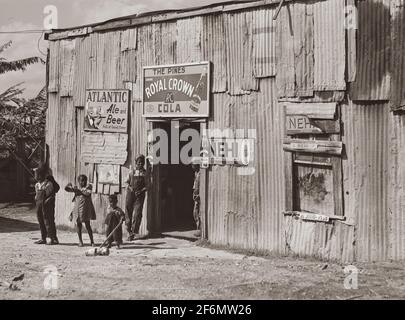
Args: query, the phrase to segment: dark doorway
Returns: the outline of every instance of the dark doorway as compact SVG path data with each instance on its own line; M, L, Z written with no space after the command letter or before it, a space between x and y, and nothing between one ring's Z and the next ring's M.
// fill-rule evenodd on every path
M191 164L184 164L179 156L174 155L174 159L178 159L181 161L173 161L172 153L180 153L183 147L190 142L191 138L187 141L179 141L179 148L174 148L171 143L174 133L180 137L183 131L187 129L193 129L200 133L200 124L191 122L176 122L177 126L170 122L163 122L158 124L158 127L166 131L168 135L169 145L168 164L159 164L159 194L158 198L160 203L159 208L161 232L185 231L196 230L196 225L193 216L193 209L194 205L193 196L194 172ZM189 155L190 157L199 155L193 155L190 150Z

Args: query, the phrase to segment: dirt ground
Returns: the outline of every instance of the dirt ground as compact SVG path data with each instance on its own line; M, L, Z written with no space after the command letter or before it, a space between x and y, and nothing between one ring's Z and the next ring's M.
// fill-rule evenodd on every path
M7 299L354 299L405 299L405 269L403 263L383 263L355 264L358 269L358 289L345 289L344 282L346 275L344 271L345 265L288 257L257 257L199 246L192 242L171 238L139 240L125 244L123 249L119 250L113 248L109 256L99 257L86 257L84 253L89 247L81 248L77 247L77 234L59 231L58 235L61 244L56 246L36 245L32 243L40 236L33 211L24 206L10 206L6 208L0 203L0 299ZM44 280L50 280L46 270L53 270L52 279L56 279L57 289L44 286ZM101 243L104 237L96 234L96 242ZM86 233L84 239L88 240Z

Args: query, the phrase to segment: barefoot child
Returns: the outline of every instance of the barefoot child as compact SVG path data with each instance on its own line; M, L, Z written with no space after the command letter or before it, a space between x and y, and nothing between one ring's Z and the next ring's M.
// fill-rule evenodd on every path
M125 220L125 215L121 208L117 207L117 195L109 195L109 206L107 210L107 215L105 221L106 226L107 224L106 236L108 236L121 222ZM119 249L123 242L122 237L122 224L114 233L112 237L108 240L108 248L110 248L114 240L118 249Z
M144 169L145 163L145 155L139 155L135 161L135 170L131 170L131 171L126 182L127 183L126 204L126 218L127 230L130 236L129 235L128 241L132 241L139 236L139 229L141 224L143 207L146 193L147 191L147 183L146 170Z
M91 184L87 184L87 177L84 175L80 175L78 178L79 187L74 186L70 183L64 188L68 192L74 192L74 197L72 201L75 205L71 214L71 220L75 219L76 223L79 240L79 246L82 247L83 246L82 235L82 223L84 223L86 227L87 231L89 235L91 246L94 246L93 235L90 223L90 220L95 220L96 218L95 210L91 198L92 188Z

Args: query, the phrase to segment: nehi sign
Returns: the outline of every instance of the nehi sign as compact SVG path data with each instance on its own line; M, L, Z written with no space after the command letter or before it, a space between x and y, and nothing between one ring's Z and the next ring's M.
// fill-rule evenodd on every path
M143 111L145 117L208 117L209 113L209 72L210 66L208 61L203 63L163 66L145 67L143 71Z
M113 89L109 90L96 90L90 89L86 91L86 98L85 115L84 130L89 131L104 132L127 133L128 119L128 108L130 99L129 96L129 90L117 90Z

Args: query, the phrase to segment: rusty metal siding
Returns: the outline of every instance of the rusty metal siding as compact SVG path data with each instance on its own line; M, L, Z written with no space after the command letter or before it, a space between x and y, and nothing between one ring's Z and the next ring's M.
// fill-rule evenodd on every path
M85 92L86 88L89 88L90 75L91 53L91 44L90 37L86 37L82 38L76 38L75 56L76 55L74 70L73 93L73 102L75 107L79 106L84 107L86 102Z
M202 61L202 56L201 45L202 37L203 21L202 17L197 17L193 18L183 19L177 21L177 40L176 57L178 63L182 63L197 62Z
M49 60L49 76L48 93L55 93L59 92L59 63L58 59L59 55L59 41L51 41L49 47L49 56L51 57Z
M104 75L103 88L115 88L119 89L124 88L121 80L120 82L120 70L119 66L121 49L121 32L109 32L104 34L105 39L104 42L104 50L103 71Z
M301 257L315 257L320 259L337 260L343 262L353 262L355 259L355 227L346 225L339 221L334 221L329 224L310 222L305 222L290 216L286 216L284 223L284 228L286 243L287 253L297 255Z
M59 52L59 76L60 90L59 92L61 97L71 97L73 92L73 86L75 66L75 39L71 40L64 40L60 41Z
M292 22L293 9L293 5L287 3L280 11L277 21L277 41L276 45L277 57L277 73L276 80L279 97L293 97L296 95L295 86L295 71L294 67L295 63L294 50L294 34Z
M346 60L345 23L345 1L341 0L329 0L327 1L318 1L313 4L314 24L314 87L316 91L333 90L346 90L345 73Z
M230 95L242 95L259 89L259 81L254 77L253 72L252 50L253 50L252 23L253 15L251 11L247 11L245 12L233 13L225 14L225 29L226 45L228 49L226 53L227 57L228 91Z
M63 189L68 182L74 182L75 178L76 148L75 112L73 105L73 101L71 97L61 97L58 104L57 119L58 126L57 130L58 134L52 138L57 141L55 148L50 150L51 153L57 153L57 159L51 168L55 178L61 186L62 190L60 191L61 197L57 197L55 212L56 212L55 220L57 224L65 224L68 220L68 216L72 209L72 194L67 194Z
M270 8L266 8L254 11L253 12L253 54L252 58L254 64L253 73L256 78L260 78L274 76L276 75L276 22L273 20L274 10Z
M255 192L258 205L257 213L258 217L258 242L257 247L262 250L269 250L282 253L284 252L284 246L282 230L282 213L285 209L285 183L284 168L285 156L282 146L282 142L284 131L283 110L277 102L277 93L276 82L274 78L261 79L260 88L255 115L253 128L257 129L257 136L255 166L256 170L254 175L256 180Z
M357 70L356 65L357 55L356 46L357 42L356 39L357 35L358 13L355 0L346 0L345 21L345 26L347 29L347 81L351 82L355 81L356 77Z
M389 164L388 160L389 148L388 130L389 126L388 119L389 109L388 104L369 104L365 105L350 103L342 108L342 120L345 128L343 139L345 145L347 159L343 160L344 187L345 201L345 211L348 216L355 218L356 230L356 259L362 261L386 260L388 256L389 215L387 202L388 192Z
M404 161L405 157L405 120L403 116L397 116L390 113L389 118L390 125L389 136L390 147L389 158L390 173L389 174L389 189L388 208L390 219L390 226L388 231L390 240L390 253L389 258L396 260L405 259L405 183L405 165Z
M178 58L176 54L177 50L177 23L173 22L169 23L155 24L154 27L154 44L155 60L157 65L175 64Z
M259 92L241 96L230 96L223 94L214 94L214 113L208 124L208 128L215 129L255 129L257 136L255 147L254 165L255 171L252 175L239 175L237 167L229 166L212 166L208 171L208 181L207 217L208 239L214 243L240 248L252 249L271 250L275 252L283 252L282 228L282 213L284 205L284 190L283 153L281 139L283 132L282 109L277 104L275 78L262 78Z
M394 110L405 109L405 58L404 60L405 52L405 40L403 34L405 27L405 0L395 0L391 2L391 41L392 49L391 66L392 80L391 84L392 88L390 97L391 101L391 108Z
M227 65L226 61L227 53L226 55L227 50L224 35L225 31L224 26L224 16L222 15L203 16L203 36L202 41L203 61L211 61L212 82L211 89L212 93L226 92L227 88Z
M368 1L359 1L357 4L359 16L359 28L357 32L357 72L356 79L352 84L350 93L352 100L364 100L369 101L388 100L390 96L390 57L391 53L390 34L390 0L370 0Z
M313 6L303 3L294 3L293 16L294 46L295 65L294 63L295 74L296 94L301 97L309 97L314 95L314 21Z
M141 94L142 70L143 66L206 60L213 61L212 105L208 128L256 129L257 136L254 161L255 173L250 176L239 176L237 166L212 166L207 171L207 223L208 239L213 243L248 249L256 249L351 262L357 260L405 259L405 199L403 193L405 177L404 155L405 125L403 118L389 114L389 104L342 104L343 140L346 152L343 159L345 222L321 223L304 222L282 214L285 209L285 192L284 161L288 158L282 149L284 123L282 109L277 101L278 96L292 98L313 96L312 101L342 101L345 92L321 92L316 90L344 90L345 53L342 32L344 13L341 0L330 0L320 2L289 2L282 8L276 24L277 65L267 64L274 48L271 35L257 32L273 30L271 18L274 7L219 14L140 26L128 30L97 33L75 38L74 52L67 50L61 41L50 42L49 107L47 111L47 142L50 147L50 162L56 178L62 187L83 172L90 175L91 167L80 162L83 109L73 108L85 104L85 88L129 88L132 92L131 117L128 161L122 168L122 178L126 177L129 165L137 154L146 152L146 134L151 125L142 118ZM57 225L74 226L67 219L71 205L71 194L61 191L57 197ZM100 232L104 231L103 218L107 203L106 196L96 194L92 196L99 217L93 224L94 229ZM387 92L384 80L377 90L371 91L367 99L381 99ZM364 80L370 67L362 59L356 66ZM145 205L141 232L146 233L149 221L146 212L149 203ZM395 88L395 106L403 98L401 88ZM368 21L379 21L379 12L371 14ZM403 41L397 38L396 47L402 53ZM125 193L119 195L119 204L124 207ZM382 43L371 43L370 48L384 48ZM398 32L404 23L402 18L395 27ZM380 55L366 55L376 62ZM398 84L405 82L397 73ZM68 63L74 55L74 68ZM374 5L385 1L371 1ZM371 78L379 78L376 72ZM368 7L363 0L360 5ZM361 45L365 51L369 47Z

